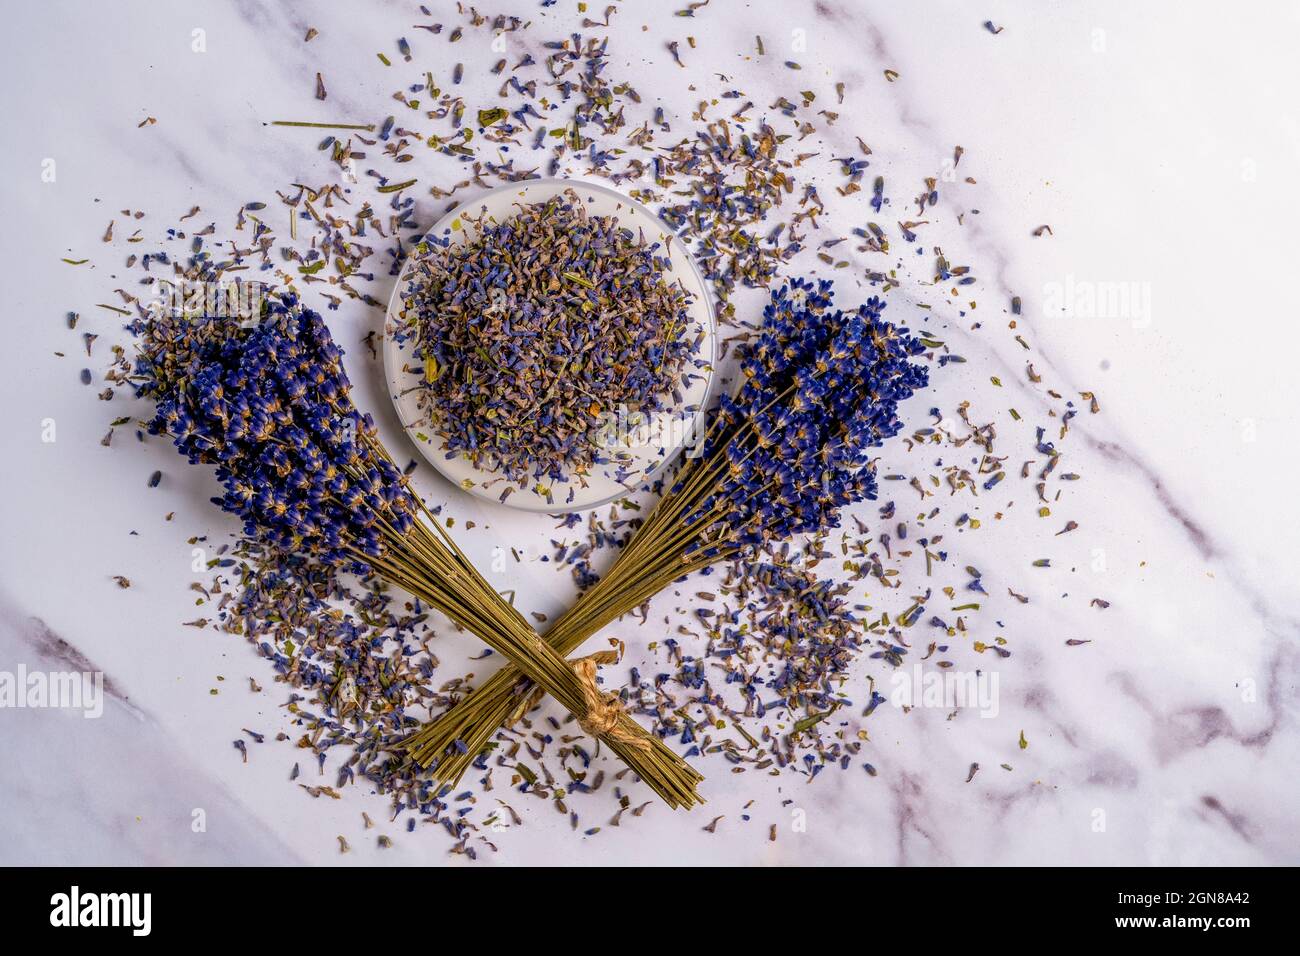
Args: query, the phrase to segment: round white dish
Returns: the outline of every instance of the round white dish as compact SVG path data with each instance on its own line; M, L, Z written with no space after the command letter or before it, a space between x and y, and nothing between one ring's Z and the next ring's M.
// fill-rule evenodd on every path
M451 481L474 496L531 512L558 513L587 510L615 501L660 476L678 453L703 435L704 417L714 390L717 335L712 295L694 260L669 227L647 207L606 186L578 180L540 179L502 185L449 211L425 235L462 243L476 234L461 217L481 215L498 222L513 217L516 205L544 202L573 188L591 215L616 216L620 225L661 243L672 263L665 280L679 283L691 296L687 336L699 336L699 347L692 359L703 363L681 390L681 399L648 420L618 416L601 439L615 462L592 465L585 476L570 475L567 481L520 486L500 474L479 468L461 453L449 457L446 444L420 407L419 392L424 386L423 365L415 355L415 337L395 334L405 329L403 294L414 256L408 256L390 298L385 324L384 359L388 389L403 428L426 460Z

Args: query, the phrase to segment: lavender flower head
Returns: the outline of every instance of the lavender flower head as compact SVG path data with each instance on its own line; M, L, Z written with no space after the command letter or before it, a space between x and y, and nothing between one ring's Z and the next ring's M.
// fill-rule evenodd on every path
M213 464L225 493L212 501L243 520L245 533L286 552L302 553L358 571L365 569L364 557L382 555L381 529L388 525L400 534L410 529L417 504L398 469L380 449L371 417L357 412L340 352L318 312L300 307L294 294L268 302L260 323L248 328L221 318L154 317L143 330L143 348L137 366L140 394L155 401L156 414L149 424L151 433L168 435L191 463Z
M902 428L897 405L928 383L928 369L907 359L924 351L921 342L881 318L885 303L874 297L852 311L832 309L831 282L795 279L772 294L760 337L748 346L740 367L745 380L733 398L724 398L704 450L704 461L718 461L719 479L690 520L707 523L705 537L746 548L837 526L840 508L876 496L876 482L869 453Z

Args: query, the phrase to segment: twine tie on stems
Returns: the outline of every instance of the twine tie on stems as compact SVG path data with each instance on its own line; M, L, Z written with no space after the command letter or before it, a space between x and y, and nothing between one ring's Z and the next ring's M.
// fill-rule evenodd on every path
M602 692L596 683L597 658L613 657L600 662L612 663L618 660L612 651L604 651L576 660L572 665L582 687L586 715L578 718L579 726L590 735L644 751L649 750L649 742L641 736L630 733L623 728L621 719L624 715L624 709L618 695L612 692Z
M579 680L583 695L585 714L577 718L580 728L591 737L602 738L643 751L649 751L649 743L641 736L627 731L621 724L625 711L617 694L602 691L596 681L598 665L618 663L619 653L606 649L569 662ZM509 723L513 724L548 695L544 687L534 684L511 713Z

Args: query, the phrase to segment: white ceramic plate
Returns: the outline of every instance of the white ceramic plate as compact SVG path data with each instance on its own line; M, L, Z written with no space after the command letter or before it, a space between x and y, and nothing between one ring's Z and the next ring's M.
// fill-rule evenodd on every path
M666 245L672 263L665 280L679 283L691 296L687 337L699 337L699 348L687 365L698 373L681 388L681 402L667 407L650 420L621 423L603 437L613 463L591 465L589 473L543 487L532 484L521 488L499 474L480 469L462 454L448 458L447 446L420 406L419 394L424 385L422 362L415 355L415 338L393 334L406 328L403 295L414 256L407 259L390 298L385 326L384 357L388 387L401 424L425 459L451 481L478 498L499 502L508 486L515 489L501 502L510 507L534 512L557 513L586 510L614 501L658 477L678 453L701 431L716 379L716 326L711 292L685 246L650 209L608 187L576 180L546 179L506 184L454 208L441 218L426 235L463 243L474 235L473 227L465 228L461 217L485 215L499 223L516 214L515 204L542 203L573 188L591 215L613 216L625 227ZM695 360L705 363L696 370L688 364Z

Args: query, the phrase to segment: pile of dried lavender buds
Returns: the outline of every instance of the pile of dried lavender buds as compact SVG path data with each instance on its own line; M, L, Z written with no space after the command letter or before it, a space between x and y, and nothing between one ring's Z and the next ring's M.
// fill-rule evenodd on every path
M501 473L521 487L533 480L562 481L612 459L596 437L613 415L630 412L649 414L681 404L684 367L700 341L690 333L690 294L666 275L670 265L665 249L620 225L616 217L591 215L571 188L552 200L524 205L507 220L486 222L462 212L457 222L474 233L463 241L433 235L416 247L401 293L403 319L414 328L425 380L419 396L432 428L445 440L449 456L464 455L478 468Z

